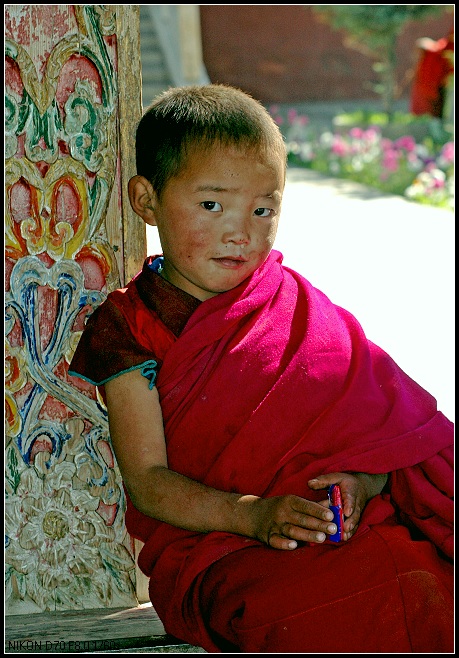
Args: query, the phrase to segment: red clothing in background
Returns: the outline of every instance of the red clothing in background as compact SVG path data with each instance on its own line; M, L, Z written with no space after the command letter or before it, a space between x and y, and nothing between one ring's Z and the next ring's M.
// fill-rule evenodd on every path
M454 65L447 53L454 53L454 35L452 32L449 36L438 40L424 39L419 40L420 52L411 91L410 110L413 114L420 115L426 114L436 117L442 117L444 104L445 89L449 75L454 72Z

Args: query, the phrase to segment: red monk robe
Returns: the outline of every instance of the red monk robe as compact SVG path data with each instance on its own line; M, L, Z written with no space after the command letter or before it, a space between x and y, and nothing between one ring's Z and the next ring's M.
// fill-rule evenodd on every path
M417 41L419 49L419 58L415 68L410 97L410 112L416 115L421 115L425 114L440 118L443 117L447 84L449 78L454 72L454 62L453 58L454 48L454 29L447 36L436 41L429 38L422 38Z
M300 275L282 265L282 254L273 250L264 265L237 288L200 302L162 279L153 269L153 259L147 259L142 272L123 290L114 292L89 320L69 370L99 385L117 374L157 361L157 385L164 417L169 468L218 489L267 496L291 493L319 501L325 494L308 489L307 480L327 472L391 473L385 491L367 504L357 532L348 543L305 545L288 552L272 549L258 541L228 533L200 534L180 529L145 516L128 503L125 522L130 533L144 542L138 565L150 579L150 597L168 633L213 652L453 652L453 424L437 410L434 398L406 375L383 350L368 341L354 316L338 307Z

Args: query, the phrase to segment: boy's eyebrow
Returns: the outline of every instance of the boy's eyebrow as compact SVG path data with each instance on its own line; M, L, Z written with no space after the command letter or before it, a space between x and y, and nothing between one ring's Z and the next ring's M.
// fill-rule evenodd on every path
M196 188L197 193L198 192L204 191L223 192L232 192L237 191L237 188L224 188L219 186L205 185L201 185Z
M224 188L219 186L207 185L201 185L196 188L196 192L237 192L239 188ZM273 193L269 193L258 195L257 199L260 198L277 199L282 196L280 192L274 191Z

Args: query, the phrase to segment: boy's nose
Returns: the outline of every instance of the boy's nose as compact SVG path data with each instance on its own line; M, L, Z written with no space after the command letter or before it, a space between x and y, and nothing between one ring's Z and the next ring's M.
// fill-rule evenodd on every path
M224 243L228 243L231 242L235 244L248 244L250 240L249 235L248 229L244 220L240 220L232 223L231 226L227 226L222 238Z
M228 237L223 239L225 243L229 243L231 242L235 244L247 244L249 243L249 239L248 235L236 234L231 234L233 235L228 235Z

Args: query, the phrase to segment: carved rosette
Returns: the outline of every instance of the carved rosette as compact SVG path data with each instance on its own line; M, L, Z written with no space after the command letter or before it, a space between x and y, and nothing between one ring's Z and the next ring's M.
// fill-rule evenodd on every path
M94 386L68 375L67 369L87 317L120 282L114 251L107 238L105 220L112 195L120 193L115 187L119 146L118 141L115 6L79 5L8 5L7 12L5 122L6 188L6 302L5 306L6 422L6 601L11 613L136 604L132 548L124 526L125 498L109 438L106 411Z

